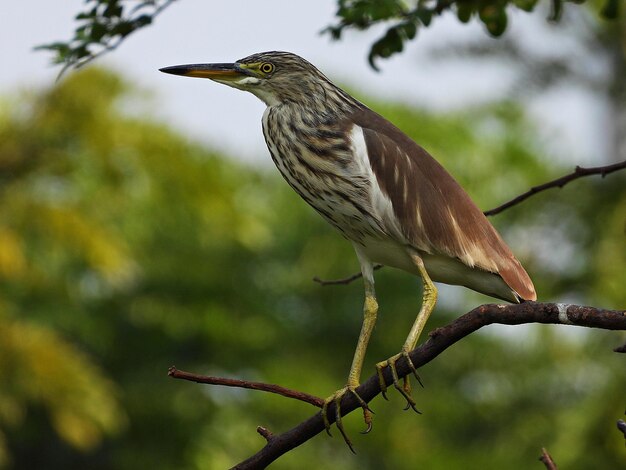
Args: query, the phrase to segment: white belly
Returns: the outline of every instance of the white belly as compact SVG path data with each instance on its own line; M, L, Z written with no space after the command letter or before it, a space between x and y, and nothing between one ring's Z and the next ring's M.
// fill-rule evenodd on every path
M420 254L424 262L425 269L433 281L447 284L464 286L481 293L512 302L517 302L517 298L512 290L499 275L477 268L473 268L466 265L459 260L445 256L429 254L421 252ZM373 262L396 268L419 276L419 271L411 259L405 246L400 243L388 240L381 240L367 239L365 245L358 248Z

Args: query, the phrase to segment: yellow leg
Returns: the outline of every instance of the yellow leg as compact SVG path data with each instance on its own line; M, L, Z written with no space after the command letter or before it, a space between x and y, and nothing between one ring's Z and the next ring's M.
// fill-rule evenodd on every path
M422 259L417 254L412 254L411 256L419 271L423 281L423 297L422 306L403 346L403 350L410 351L414 349L431 313L433 311L437 301L437 289L430 278L424 266Z
M404 377L403 386L400 386L395 364L400 357L405 357L417 379L420 380L416 370L409 356L409 352L414 349L431 313L436 305L437 297L437 290L429 276L424 266L423 261L417 253L411 251L410 255L422 278L423 282L423 298L421 308L402 348L400 353L376 365L378 375L382 393L386 399L385 393L387 389L386 383L382 372L385 367L389 366L391 370L395 388L402 394L407 401L407 409L410 407L417 412L416 405L411 395L411 389L408 377Z
M353 385L358 386L360 383L360 377L367 347L377 319L378 305L375 295L373 283L365 280L365 299L363 311L364 317L361 330L355 351L351 367L348 378L348 386Z
M362 263L362 270L364 275L365 289L365 299L363 311L364 319L355 351L346 386L340 389L335 392L325 400L321 411L327 433L330 435L330 422L328 418L328 407L331 403L335 403L336 424L349 447L353 451L352 445L343 428L341 417L340 403L343 397L346 393L350 393L356 397L363 409L364 419L367 427L364 433L371 431L372 413L365 401L356 393L356 389L360 384L360 377L365 356L368 344L376 322L378 310L378 304L376 300L371 264Z

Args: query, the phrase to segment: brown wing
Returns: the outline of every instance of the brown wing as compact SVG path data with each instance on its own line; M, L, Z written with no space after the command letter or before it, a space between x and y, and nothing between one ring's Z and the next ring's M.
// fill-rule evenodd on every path
M353 121L363 128L370 163L381 189L390 199L404 236L417 248L432 254L442 254L458 259L468 266L499 274L509 287L525 300L536 300L536 295L533 284L527 273L491 224L453 177L429 154L395 126L373 111L365 108L352 115Z

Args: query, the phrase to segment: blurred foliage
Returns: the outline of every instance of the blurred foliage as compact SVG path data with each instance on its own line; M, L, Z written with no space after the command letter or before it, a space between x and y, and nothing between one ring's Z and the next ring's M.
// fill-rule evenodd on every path
M371 45L368 57L370 65L377 70L376 59L387 58L403 50L406 42L414 40L420 27L429 27L435 18L449 11L453 12L461 22L466 23L475 17L484 25L489 34L496 37L502 35L507 27L508 11L517 10L532 12L540 2L535 0L337 0L336 22L323 30L336 40L340 39L345 30L355 29L364 30L380 25L384 25L385 33ZM64 64L62 72L68 67L80 67L106 52L116 48L127 36L152 23L155 17L177 0L146 0L142 1L120 0L86 0L84 9L76 15L77 27L71 40L54 42L37 48L54 52L54 62ZM616 19L624 12L619 0L589 0L596 8L600 16L608 20ZM550 0L551 10L548 20L559 21L565 4L583 4L588 0Z
M142 28L151 24L158 15L177 0L85 0L85 8L74 17L78 23L72 39L66 42L59 41L39 46L36 48L55 52L54 63L64 64L61 74L67 67L79 67L86 64L100 55L116 48L131 34Z
M386 58L403 51L406 43L415 39L420 28L429 27L435 18L449 12L453 12L461 23L466 23L477 17L491 36L499 37L507 30L508 16L512 10L531 12L540 4L539 0L361 0L337 0L338 6L336 14L339 21L324 30L334 39L340 39L345 30L364 30L382 25L386 32L372 44L368 57L371 67L377 70L376 59ZM619 0L602 0L602 5L597 8L604 19L613 20L623 13L620 9ZM548 19L555 22L560 20L565 4L584 4L588 0L550 0L551 9ZM590 4L598 3L594 0L590 0Z
M254 430L259 423L278 433L316 412L309 405L257 392L211 387L169 379L165 373L170 365L195 372L273 382L324 397L344 384L361 322L362 286L320 287L311 277L338 278L359 269L350 245L334 232L269 169L244 166L184 139L160 123L124 114L124 103L138 94L119 77L93 68L73 75L52 88L0 101L0 467L11 469L50 468L129 469L223 469L247 457L264 444ZM345 420L359 454L350 455L341 439L320 436L277 461L273 469L327 467L346 469L403 468L530 468L545 445L563 469L618 468L626 456L623 440L614 425L624 412L625 377L622 358L610 350L625 340L624 334L562 327L529 327L491 327L462 341L421 371L427 388L415 391L423 416L403 412L399 395L371 403L376 413L372 434L358 435L363 424L357 413ZM626 174L615 174L605 179L589 178L538 196L492 220L534 277L541 300L575 301L614 309L626 304ZM361 97L434 153L485 210L566 170L545 160L521 109L513 103L499 103L442 116ZM370 365L397 352L419 307L419 282L410 276L387 268L377 275L380 315L366 362ZM428 327L434 328L488 299L460 288L442 287L439 306Z

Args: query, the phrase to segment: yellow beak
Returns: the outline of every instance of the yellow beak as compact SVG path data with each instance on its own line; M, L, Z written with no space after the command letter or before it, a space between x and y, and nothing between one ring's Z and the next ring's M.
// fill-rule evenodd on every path
M177 75L200 78L205 78L217 80L224 80L235 79L250 75L248 71L236 63L218 63L214 64L191 64L166 67L159 69L162 72Z

